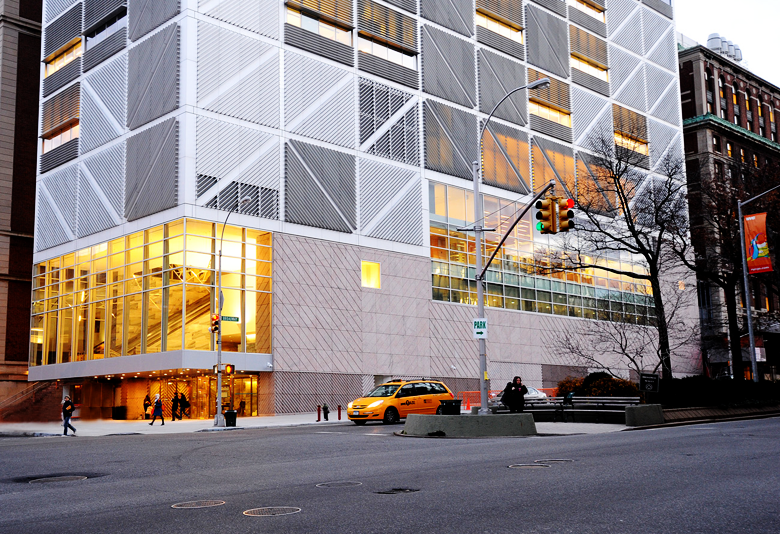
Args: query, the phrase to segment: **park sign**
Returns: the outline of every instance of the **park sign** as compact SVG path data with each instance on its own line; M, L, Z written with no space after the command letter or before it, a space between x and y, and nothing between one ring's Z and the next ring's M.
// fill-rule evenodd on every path
M640 388L641 392L655 393L659 392L659 377L657 374L649 373L640 373Z
M487 330L488 324L486 318L474 318L473 321L473 335L474 339L487 339Z
M745 242L748 271L749 274L763 273L773 271L772 264L767 241L766 226L766 213L749 215L744 217L745 237Z

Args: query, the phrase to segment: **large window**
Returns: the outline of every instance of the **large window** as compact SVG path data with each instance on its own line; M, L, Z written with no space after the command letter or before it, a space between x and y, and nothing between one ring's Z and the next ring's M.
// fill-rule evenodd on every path
M577 56L571 55L571 66L581 71L604 81L609 81L607 69L604 68L592 62L583 59Z
M182 219L37 264L34 269L30 366L179 350L215 350L214 339L209 331L210 317L215 310L217 275L215 258L222 225L192 219ZM223 307L223 350L228 352L271 353L271 233L229 226L225 230L222 265Z
M530 212L515 228L498 253L486 275L485 304L492 307L585 318L618 321L644 325L649 324L653 316L653 301L650 287L629 277L611 273L600 267L644 273L644 269L637 263L621 258L583 258L591 267L576 271L563 271L560 255L550 250L544 242L535 243ZM456 229L473 222L473 197L468 190L432 182L430 186L430 230L432 293L433 300L474 305L477 301L475 276L476 248L473 234L461 232ZM482 212L483 224L498 231L487 233L483 253L486 260L497 247L500 238L517 216L522 204L483 194Z
M126 11L122 11L109 19L93 30L86 34L86 48L89 49L95 46L121 29L127 27L127 20Z
M292 8L288 7L286 17L286 23L293 25L335 41L339 42L348 46L352 46L352 33L349 31L323 20L319 20Z
M79 137L80 128L78 122L76 122L67 126L48 135L43 139L42 150L42 155L70 141Z
M410 69L417 70L417 60L416 56L396 48L362 36L358 37L358 47L359 51L379 57Z
M487 15L481 12L476 12L476 24L498 34L522 44L523 42L523 33L521 29L512 26Z
M82 43L80 39L77 43L56 56L45 64L45 76L47 77L51 75L67 65L82 55Z
M529 109L530 113L551 121L563 126L571 127L571 116L570 114L532 100L529 103Z

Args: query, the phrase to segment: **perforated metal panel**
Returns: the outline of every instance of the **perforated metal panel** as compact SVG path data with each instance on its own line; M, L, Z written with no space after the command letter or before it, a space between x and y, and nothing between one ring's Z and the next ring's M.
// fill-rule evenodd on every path
M354 66L354 48L339 42L290 24L284 24L284 40L285 44L297 47L312 53L349 66Z
M92 94L87 83L84 83L82 94L82 109L80 127L81 153L86 153L98 147L103 145L121 135L122 131L121 127L116 127L114 122L111 121L104 112L99 101Z
M677 56L674 31L670 30L661 40L654 50L649 53L648 59L670 71L676 72L677 66Z
M605 67L608 67L607 42L575 26L570 25L570 47L573 54L578 55L591 60Z
M375 219L410 182L414 180L419 181L419 173L406 169L364 158L358 158L360 180L360 230L364 231L368 228L375 226Z
M199 8L201 12L216 19L221 20L242 28L278 40L279 14L280 3L276 0L254 0L250 2L245 0L199 0Z
M297 134L353 149L356 143L354 123L350 120L344 120L344 117L353 117L356 111L354 75L349 72L291 52L285 52L285 122L287 130Z
M572 90L572 118L573 136L576 143L581 144L583 135L590 130L599 115L603 113L605 109L611 109L608 100L601 98L586 91L573 87Z
M577 9L570 6L568 9L569 20L603 37L607 38L607 27L605 23L595 19L595 18L588 15Z
M125 216L130 221L176 206L178 201L178 122L174 117L127 139L125 210Z
M80 117L80 94L81 88L78 82L50 98L43 103L41 125L41 136L56 129L62 125Z
M481 48L478 52L478 64L480 100L479 98L480 110L484 113L490 113L498 102L510 91L526 84L525 67L521 64ZM522 126L527 123L527 90L515 92L496 111L494 116L513 122Z
M399 7L411 13L417 14L417 0L386 0L386 3Z
M222 114L255 123L278 128L280 121L280 92L279 50L258 40L212 24L198 22L198 99L199 107Z
M529 161L529 141L526 133L497 122L490 122L482 142L483 149L482 170L483 182L503 189L525 194L532 192L530 186L531 180Z
M680 103L679 96L674 85L658 100L655 108L651 110L650 114L673 125L680 125L681 121Z
M128 0L128 20L129 36L132 41L136 41L154 29L163 24L180 13L180 0Z
M274 376L274 413L305 413L316 411L316 406L325 403L332 407L339 405L344 406L356 398L360 397L371 389L364 389L364 383L369 383L373 388L372 375L330 374L284 372L275 371Z
M664 34L672 28L672 22L648 9L642 8L643 26L643 31L644 47L646 51L650 51Z
M352 0L287 0L287 4L297 8L316 12L328 19L334 20L353 28L353 7Z
M417 25L415 19L371 0L358 0L358 30L382 39L406 49L417 52Z
M531 0L531 1L543 6L561 16L566 17L566 3L562 0Z
M360 133L361 149L369 153L413 165L419 165L417 101L412 95L367 79L359 78Z
M650 153L650 162L651 168L655 166L670 147L675 140L679 133L678 128L673 127L649 118L648 122Z
M81 72L82 62L81 58L76 58L75 60L59 70L43 79L43 96L46 97L63 87L80 76Z
M56 52L65 45L79 37L82 31L82 4L80 3L71 8L56 20L46 27L44 31L44 56L47 57Z
M134 129L163 115L177 108L179 104L180 30L177 24L172 24L129 51L128 82L128 108L127 125L130 129ZM131 0L131 7L133 2L141 0Z
M555 17L532 5L528 5L526 9L526 16L527 54L529 63L561 77L568 78L569 74L569 59L568 32L566 22Z
M350 155L296 141L288 141L285 150L286 173L285 188L285 221L348 233L352 233L356 228L356 187L355 158Z
M110 212L103 203L100 193L94 187L92 178L90 174L83 171L79 173L79 181L78 188L79 192L78 207L77 236L82 237L113 227L121 221L115 221Z
M75 234L76 230L77 220L78 182L79 176L78 165L72 165L51 174L42 179L42 183L46 188L58 210L66 222L70 231Z
M472 163L477 157L477 125L475 116L434 101L426 100L424 106L425 168L471 180L472 178Z
M123 55L96 70L84 79L82 91L82 119L81 123L82 153L88 152L123 134L125 130L127 103L127 56Z
M525 46L518 42L498 34L488 29L481 26L477 26L477 41L509 55L513 56L521 60L525 60Z
M610 76L611 92L614 94L624 85L641 63L640 59L624 51L620 48L611 44L609 47L610 61Z
M114 211L121 219L124 215L124 194L125 172L125 143L122 142L82 160L81 165L92 177L110 204Z
M127 0L84 0L84 29L86 33L91 29L96 26L108 17L123 8L127 7Z
M84 65L84 72L88 71L95 67L112 56L125 48L127 43L127 28L122 28L96 45L89 48L83 55Z
M397 64L374 55L359 51L358 54L358 68L361 70L406 86L415 89L419 89L419 75L418 71Z
M641 10L636 10L613 36L611 34L611 40L615 43L637 54L644 55L644 50L642 34L642 23Z
M47 0L44 2L45 10L45 21L47 24L74 4L80 0Z
M658 68L650 64L646 64L647 90L647 97L648 107L652 109L661 96L667 89L676 80L673 74Z
M383 217L368 235L375 238L421 246L423 246L423 240L424 234L422 212L422 186L419 180L403 195L399 202L391 207L389 213Z
M634 0L609 0L609 8L606 13L608 33L611 38L614 33L624 25L626 21L634 12L639 10L639 4Z
M422 17L462 34L468 36L472 35L474 24L474 7L473 0L420 0L420 13Z
M422 25L422 79L424 91L468 107L476 106L476 99L474 49L472 44L428 25Z
M39 187L36 214L35 243L35 248L37 252L69 241L73 237L63 227L55 210L44 192L44 188Z
M501 18L515 23L523 28L523 16L522 1L512 0L476 0L476 5L477 11L482 11L491 14L496 15Z
M631 77L614 96L615 100L621 103L642 111L647 111L646 94L646 81L644 65L633 73Z

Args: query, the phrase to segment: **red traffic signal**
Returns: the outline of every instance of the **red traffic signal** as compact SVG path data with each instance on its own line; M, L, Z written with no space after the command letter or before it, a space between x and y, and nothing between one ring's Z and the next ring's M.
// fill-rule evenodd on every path
M558 220L557 231L562 232L567 232L570 230L575 228L574 217L574 211L570 208L574 208L575 203L573 199L564 199L558 199Z
M220 318L219 314L213 314L211 318L211 328L209 328L209 331L213 333L218 333L220 328Z

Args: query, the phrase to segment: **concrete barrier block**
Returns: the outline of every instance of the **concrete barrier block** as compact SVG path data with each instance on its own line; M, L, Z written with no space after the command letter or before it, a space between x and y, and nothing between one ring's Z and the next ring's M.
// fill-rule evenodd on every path
M661 405L652 404L650 405L627 406L625 412L626 426L646 426L660 424L664 424L664 417Z
M519 414L462 415L454 416L412 414L407 417L404 430L407 435L418 436L463 437L475 437L526 436L538 434L532 414Z

